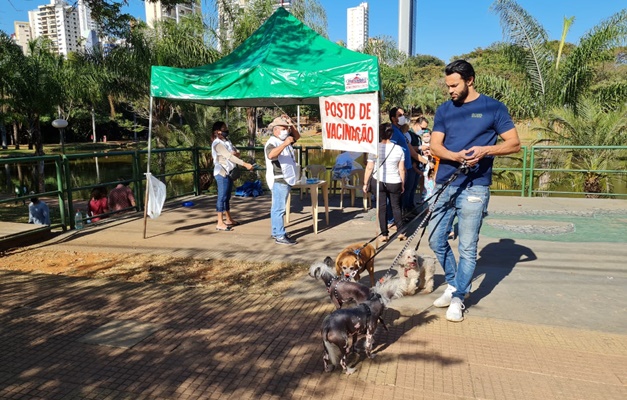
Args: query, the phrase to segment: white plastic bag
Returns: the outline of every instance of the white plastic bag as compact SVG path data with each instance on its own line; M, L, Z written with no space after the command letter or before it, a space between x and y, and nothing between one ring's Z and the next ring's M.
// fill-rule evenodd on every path
M154 219L158 217L161 213L162 208L165 202L166 196L166 185L158 179L154 177L151 173L146 173L147 178L148 192L148 196L147 213L150 218Z

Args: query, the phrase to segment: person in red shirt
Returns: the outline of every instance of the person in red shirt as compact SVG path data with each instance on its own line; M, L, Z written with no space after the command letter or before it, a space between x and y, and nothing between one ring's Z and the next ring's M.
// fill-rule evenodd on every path
M97 217L109 211L106 187L97 187L92 190L90 202L88 204L88 215L91 216L91 221L94 222L100 221L99 220L104 217Z

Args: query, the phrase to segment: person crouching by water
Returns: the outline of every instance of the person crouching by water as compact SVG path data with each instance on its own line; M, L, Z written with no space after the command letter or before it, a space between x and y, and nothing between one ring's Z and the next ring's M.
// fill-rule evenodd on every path
M266 143L264 150L266 165L266 178L268 186L271 190L272 194L271 219L271 234L277 244L294 245L298 242L292 238L285 232L284 218L288 196L292 185L296 184L297 174L297 167L294 156L293 144L300 138L300 134L288 116L284 115L274 119L268 126L272 131L272 135Z
M31 202L29 205L29 218L28 223L30 223L49 226L51 224L50 219L50 214L48 205L44 202L40 200L36 197L31 197Z
M121 212L126 211L131 208L136 206L135 198L131 189L127 186L128 182L124 181L124 178L118 178L118 180L123 182L118 183L116 187L109 192L108 199L108 206L111 211Z
M368 191L375 193L378 178L380 179L379 186L378 220L380 226L381 242L387 242L389 238L388 226L386 214L386 199L390 203L395 222L397 226L399 240L405 240L406 236L403 232L403 220L401 216L401 201L405 183L405 154L401 146L390 141L394 130L390 124L382 124L379 129L380 141L378 148L378 158L381 160L380 171L374 171L378 160L375 154L369 154L368 157L364 180L364 193Z
M212 155L214 166L214 175L218 189L216 205L217 217L216 231L231 231L235 225L240 224L232 218L230 211L230 202L233 186L233 180L230 175L237 164L243 167L250 171L254 166L238 158L240 154L230 140L228 140L229 131L227 125L222 121L216 121L212 128Z

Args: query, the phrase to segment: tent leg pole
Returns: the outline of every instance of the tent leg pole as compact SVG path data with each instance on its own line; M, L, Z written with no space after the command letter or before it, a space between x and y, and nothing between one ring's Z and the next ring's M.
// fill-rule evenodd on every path
M147 164L146 182L145 189L144 214L143 238L146 239L147 227L147 210L149 190L149 182L148 182L150 171L151 145L152 122L153 114L153 98L151 95L150 99L149 116L149 130L148 141Z

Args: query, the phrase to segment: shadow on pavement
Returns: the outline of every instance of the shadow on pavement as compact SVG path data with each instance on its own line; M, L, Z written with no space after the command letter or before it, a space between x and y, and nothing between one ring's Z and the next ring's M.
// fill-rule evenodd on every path
M487 245L480 251L473 280L482 275L483 279L478 288L473 291L471 296L464 302L468 306L478 304L482 299L490 294L499 283L509 275L517 264L532 261L537 259L536 254L528 247L517 244L513 239L503 238L497 243L491 243Z

